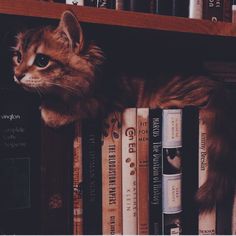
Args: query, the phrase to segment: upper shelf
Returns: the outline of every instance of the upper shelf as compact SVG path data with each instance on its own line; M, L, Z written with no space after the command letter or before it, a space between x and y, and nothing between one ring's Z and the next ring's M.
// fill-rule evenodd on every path
M155 15L155 14L140 13L125 11L119 11L107 9L100 9L88 7L84 7L39 1L25 0L0 0L0 13L5 14L39 17L55 19L59 19L64 10L69 9L73 11L81 22L102 24L114 26L119 26L137 28L156 30L160 30L176 32L181 32L205 35L236 37L236 25L230 23L220 22L215 23L207 20L198 20L179 17Z

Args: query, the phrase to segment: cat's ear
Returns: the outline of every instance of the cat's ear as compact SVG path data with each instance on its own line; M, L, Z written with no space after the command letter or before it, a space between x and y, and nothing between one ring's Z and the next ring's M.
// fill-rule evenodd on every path
M83 47L83 32L79 22L74 14L70 11L66 11L62 14L58 28L64 32L69 40L72 50L75 50L75 52L79 52Z

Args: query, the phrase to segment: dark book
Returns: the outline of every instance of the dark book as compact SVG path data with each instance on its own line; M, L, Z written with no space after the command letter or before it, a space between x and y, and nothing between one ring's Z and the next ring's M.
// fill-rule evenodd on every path
M188 17L189 13L189 0L172 0L172 14L173 16Z
M97 7L97 0L84 0L84 6Z
M83 224L84 234L89 235L98 235L102 234L102 176L101 171L102 167L101 160L101 125L97 120L93 119L88 119L83 121L82 126L82 158L83 180L83 218Z
M162 109L150 109L149 112L149 187L149 234L154 235L162 235Z
M73 234L73 147L74 129L73 125L65 126L61 128L54 129L44 125L42 127L42 149L41 166L42 172L41 177L42 197L41 234L52 234L56 235L63 234Z
M129 0L129 5L130 3L129 9L130 11L145 12L150 12L150 2L152 1L148 0L149 1L145 0Z
M232 7L233 1L231 0L224 0L223 11L223 21L228 22L232 22Z
M223 21L223 11L224 1L222 0L207 0L203 1L203 19L208 19L215 22L218 21Z
M84 6L89 6L93 7L102 8L115 9L116 5L116 1L114 0L84 0Z
M165 15L172 15L172 0L156 0L156 14Z
M182 164L183 168L182 189L182 196L183 202L182 200L183 214L183 234L188 235L194 235L198 234L198 210L195 199L195 196L198 189L198 159L199 147L198 149L199 143L199 118L198 109L195 107L185 107L183 110L183 157Z
M164 235L182 234L182 158L183 160L182 151L182 109L163 109L162 136L163 151L162 156L162 208L163 212L162 225L163 223L162 230Z
M40 151L41 147L40 140L41 140L40 125L39 101L37 97L20 90L0 89L0 187L1 191L0 198L0 234L40 234Z

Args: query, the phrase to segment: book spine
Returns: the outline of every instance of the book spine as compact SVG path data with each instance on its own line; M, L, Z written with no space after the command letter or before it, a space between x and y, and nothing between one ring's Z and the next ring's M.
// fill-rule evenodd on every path
M202 19L203 9L203 0L190 0L189 5L189 18L200 19Z
M97 0L84 0L84 6L97 7Z
M189 13L189 0L172 0L172 14L173 16L188 17Z
M129 9L130 11L145 12L150 12L150 1L142 0L130 0L130 9Z
M199 116L198 107L189 106L188 107L184 107L183 112L183 122L182 120L183 126L183 156L182 165L183 171L182 186L182 197L183 219L183 235L189 235L193 234L194 235L198 234L198 214L199 216L198 208L196 203L195 198L198 188L198 156L199 150L198 146L199 138Z
M73 149L74 127L71 125L56 129L54 129L44 125L42 128L42 161L41 159L42 167L42 214L42 234L73 234Z
M102 155L102 219L103 235L118 235L122 234L121 201L121 113L115 112L110 114L106 121L105 120L107 129L103 134Z
M75 235L79 235L83 234L83 212L82 191L82 146L81 127L81 123L76 121L75 126L74 147L73 158L74 156L73 163L73 211L74 215L73 216L73 234Z
M162 235L162 109L150 109L149 114L149 172L149 235Z
M236 2L234 1L233 0L232 9L232 23L236 23Z
M66 0L66 4L76 5L83 6L84 6L84 0Z
M122 115L122 205L123 235L137 235L137 197L136 176L137 176L136 171L136 137L137 133L136 126L136 108L126 108Z
M124 1L126 0L116 0L115 3L115 9L118 10L125 10L125 6Z
M149 123L148 119L149 115L149 108L137 108L137 233L140 235L149 235L149 193L149 174L148 170L149 162Z
M84 234L89 235L95 234L98 235L102 234L102 187L101 158L101 125L99 120L93 119L87 119L83 121L82 128L82 153L83 185L83 228Z
M97 5L98 8L102 8L115 9L116 5L116 1L114 0L98 0Z
M201 110L199 112L199 160L198 158L199 163L198 166L199 178L198 183L199 181L199 188L203 185L206 180L207 176L208 163L207 144L207 127L202 118L203 112L205 111ZM216 233L216 209L214 208L213 210L208 212L202 213L199 214L199 221L198 228L199 234L204 235L215 235Z
M156 14L165 15L172 15L172 0L156 0Z
M232 235L236 235L236 190L235 188L233 201L232 216L232 232L231 230Z
M181 164L182 154L182 109L163 109L163 133L162 131L163 138L163 159L162 164L163 176L162 174L163 180L162 184L163 188L162 196L163 206L163 232L165 235L182 234L182 214L181 216L182 208L182 186L182 168Z
M223 21L226 22L232 22L232 4L233 6L232 0L224 0L223 3L224 1L223 10Z
M203 1L203 19L208 19L215 22L218 21L223 21L223 0L207 0Z

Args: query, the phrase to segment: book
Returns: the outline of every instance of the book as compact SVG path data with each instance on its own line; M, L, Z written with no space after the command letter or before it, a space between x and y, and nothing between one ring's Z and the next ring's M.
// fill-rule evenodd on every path
M223 0L207 0L203 1L203 19L208 19L215 22L218 21L223 21Z
M149 169L149 130L149 108L137 108L137 165L137 234L142 235L149 235Z
M156 14L165 15L172 15L172 0L156 0Z
M30 94L19 89L2 89L0 91L0 186L1 190L0 199L0 233L6 235L10 234L14 235L23 234L40 234L40 202L41 189L40 184L40 169L41 147L41 131L40 133L41 120L40 113L38 108L39 104L39 100L37 96Z
M93 118L95 119L87 119L83 120L82 127L82 151L83 187L83 233L87 235L91 235L95 234L98 235L102 234L102 176L101 169L102 171L101 158L101 120Z
M233 201L232 214L232 224L231 233L232 235L236 235L236 190L235 188Z
M84 0L66 0L66 4L76 5L83 6L84 4Z
M81 123L82 122L79 121L75 122L75 124L74 128L75 128L74 134L73 153L73 234L75 235L79 235L83 234L83 212L82 185L82 142L81 127Z
M95 7L100 8L104 8L115 9L116 5L116 4L115 0L84 0L84 5L87 6Z
M163 212L162 221L163 227L162 225L163 234L167 235L178 234L182 234L182 168L182 164L181 166L182 158L182 109L163 109L163 122L162 139L163 143L162 168L162 189L163 187L162 196Z
M199 112L199 155L198 162L199 160L198 169L198 176L199 174L198 180L198 184L199 188L203 185L206 180L207 176L208 163L207 150L207 127L202 118L202 115L204 111L200 109ZM198 230L199 234L205 234L215 235L216 233L216 208L212 208L214 209L212 211L204 212L200 213L199 216Z
M183 158L182 163L183 171L182 176L183 174L182 183L182 197L183 219L183 235L189 235L193 234L194 235L198 234L198 207L195 198L196 194L198 190L198 160L199 154L198 156L199 150L199 116L198 107L188 106L183 109L183 141Z
M150 109L149 114L149 235L158 235L162 234L162 109Z
M118 112L114 112L109 115L105 122L107 129L103 132L102 151L102 226L103 228L102 233L105 235L118 235L122 234L122 212L121 199L122 195L121 180L121 114Z
M124 10L125 9L124 4L124 0L116 0L115 4L116 2L115 7L115 9L118 10Z
M172 0L172 14L173 16L188 17L189 13L189 0Z
M203 0L190 0L189 3L189 18L200 19L202 19L203 15L202 17L203 13Z
M137 234L137 187L136 183L137 169L137 162L136 158L137 148L136 135L137 137L136 120L136 108L126 108L122 114L122 215L123 235L133 235Z
M150 1L142 0L129 0L129 9L130 11L145 12L150 12Z
M233 8L232 10L233 5L232 0L224 0L223 3L223 21L226 22L232 22L232 16Z
M41 211L41 234L56 234L54 235L63 234L73 234L73 153L74 131L74 126L72 125L65 126L55 129L42 124L42 144L41 167L42 172L41 175L42 198Z

